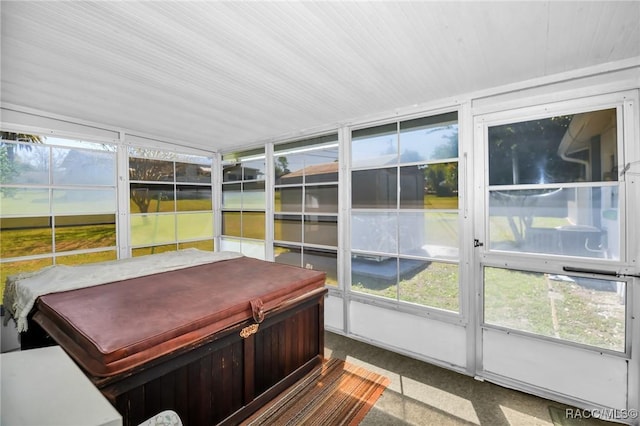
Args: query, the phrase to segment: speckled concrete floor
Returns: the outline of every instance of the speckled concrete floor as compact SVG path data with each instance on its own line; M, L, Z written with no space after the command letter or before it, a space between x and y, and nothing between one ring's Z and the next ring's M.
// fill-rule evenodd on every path
M325 357L340 358L388 377L391 383L362 422L360 426L418 425L422 426L475 425L487 426L580 425L584 426L601 425L611 426L620 424L590 419L563 419L562 423L554 423L551 417L549 407L558 407L558 411L564 417L566 405L480 381L466 375L435 366L336 334L327 332L325 336Z

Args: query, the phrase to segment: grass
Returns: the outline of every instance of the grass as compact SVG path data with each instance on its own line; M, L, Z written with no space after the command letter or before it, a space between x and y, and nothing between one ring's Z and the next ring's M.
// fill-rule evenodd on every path
M458 209L458 196L452 196L446 197L442 196L438 196L434 194L429 194L425 196L424 205L425 209L445 209L454 210Z
M226 211L222 213L222 234L227 236L259 239L263 240L265 237L265 212L255 212L247 211L243 212L233 211Z
M575 283L552 283L552 291L560 293L561 297L555 299L558 322L560 324L559 337L572 341L594 345L618 351L624 351L625 337L625 310L620 298L615 292L590 289L579 281Z
M459 304L458 265L435 262L431 262L427 267L410 276L401 278L398 286L394 283L371 278L361 279L355 278L351 288L356 291L396 300L458 312Z
M496 268L485 268L484 273L485 290L484 294L485 306L485 322L543 335L553 335L553 324L548 296L548 291L545 281L540 278L539 274L522 272Z
M624 351L625 339L625 306L612 288L613 283L602 280L583 280L565 281L555 280L547 274L516 271L498 268L485 268L485 319L487 323L524 331L618 351Z
M51 228L35 228L33 229L21 229L17 230L13 229L7 230L6 229L0 230L0 257L5 258L50 253L52 250L52 232Z

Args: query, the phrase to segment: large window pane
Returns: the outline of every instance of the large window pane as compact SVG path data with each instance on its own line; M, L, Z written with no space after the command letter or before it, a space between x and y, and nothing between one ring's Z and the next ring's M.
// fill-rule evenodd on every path
M397 208L397 168L387 168L383 169L379 169L352 171L352 185L351 192L353 208Z
M177 185L176 190L176 205L177 211L191 211L212 210L212 190L211 186L183 185Z
M312 244L334 246L338 246L338 240L337 217L331 216L305 216L304 225L304 239L305 243Z
M398 221L396 212L382 212L378 213L352 213L351 230L351 245L353 250L368 251L382 253L397 254L398 239L397 234Z
M98 213L109 212L114 212L116 209L116 189L80 189L76 190L58 189L53 189L52 211L56 214Z
M571 276L509 270L498 268L484 268L484 314L486 323L510 328L553 338L557 338L622 352L625 350L625 336L626 320L624 299L626 290L625 282Z
M130 213L146 213L171 212L175 212L174 190L174 186L166 184L130 183Z
M445 263L400 259L399 261L402 268L404 262L404 270L400 270L399 295L400 300L413 303L430 306L451 311L458 312L459 308L458 287L459 289L458 265Z
M17 188L14 187L10 188L1 188L0 197L0 212L3 216L14 215L36 215L49 214L50 210L49 189L43 189Z
M0 143L0 159L2 166L2 173L0 173L0 184L49 184L50 158L50 147L41 145L44 139L38 136L30 135L22 135L34 138L33 143L22 143L4 142Z
M43 254L52 252L52 226L50 217L22 217L18 218L0 218L0 258L8 258Z
M53 184L74 185L115 185L116 165L114 153L74 149L60 148L54 148L52 151L53 165Z
M213 212L206 212L204 213L187 213L177 214L177 236L178 240L186 240L207 238L213 238Z
M93 248L112 247L116 245L116 222L115 215L85 215L83 216L59 216L55 217L55 242L56 252L91 249Z
M554 183L613 181L618 180L617 164L618 159L617 146L617 121L615 108L571 115L567 115L490 127L488 132L489 138L489 185L537 184Z
M150 247L135 247L134 256L165 252L190 247L202 247L207 250L213 250L213 208L211 180L212 158L147 149L140 149L130 154L145 158L130 157L130 179L134 181L130 185L131 232L133 245Z
M309 186L305 187L305 211L308 212L331 213L338 213L338 185L332 185L330 186Z
M459 252L458 243L458 137L457 111L433 116L425 117L352 132L351 210L352 290L396 300L459 312L458 269ZM435 259L447 260L452 263L435 263ZM384 209L379 213L374 213L372 209Z
M404 163L429 161L454 158L458 158L458 136L457 113L454 112L437 116L427 117L406 121L400 123L400 135L399 139L400 149L400 162Z
M607 187L586 187L540 190L491 191L489 201L491 248L498 250L545 253L584 257L619 259L620 243L617 198L617 187Z
M130 219L131 225L131 242L133 246L150 245L173 242L176 240L175 223L175 215L171 214L149 214L145 215L132 215Z
M398 144L397 123L390 124L366 129L357 130L352 133L352 142L351 146L352 166L354 168L390 165L398 163Z

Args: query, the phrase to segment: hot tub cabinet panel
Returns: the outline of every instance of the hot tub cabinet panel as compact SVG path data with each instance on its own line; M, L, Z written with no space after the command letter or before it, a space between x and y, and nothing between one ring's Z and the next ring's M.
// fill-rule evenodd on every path
M324 290L303 299L265 320L256 333L246 338L240 337L240 332L254 323L249 321L223 331L198 345L183 350L155 364L107 378L91 378L95 384L123 416L124 424L134 426L162 410L171 409L178 413L185 425L235 424L248 416L322 362L323 340L323 314Z

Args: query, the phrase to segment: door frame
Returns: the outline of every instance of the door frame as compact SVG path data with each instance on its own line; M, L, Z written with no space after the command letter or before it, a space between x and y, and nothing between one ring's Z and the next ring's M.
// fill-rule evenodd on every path
M472 240L464 243L473 245L469 269L471 273L470 307L473 313L469 341L474 347L468 351L474 355L472 372L478 379L491 381L498 384L589 409L615 408L627 410L626 415L635 413L637 420L640 379L640 323L640 279L629 276L615 278L626 283L626 320L625 353L618 353L574 343L486 325L484 321L484 293L483 274L484 266L498 266L510 269L523 269L527 271L550 272L561 271L568 259L555 257L535 256L519 253L498 253L488 249L488 193L486 184L488 165L487 155L488 128L495 125L520 122L562 114L572 114L616 106L618 117L617 140L619 170L627 169L627 174L619 177L621 252L620 261L597 261L595 264L623 275L637 275L640 250L640 238L627 230L640 227L639 219L625 212L637 212L640 208L640 183L638 178L640 166L638 103L638 89L585 97L576 96L544 104L524 105L515 108L473 115L473 145L470 150L468 185L473 214ZM532 347L542 347L551 354L574 356L582 359L577 365L586 366L601 358L625 371L625 389L606 390L618 394L618 398L585 398L570 392L572 387L546 386L518 377L493 373L487 369L485 356L487 340L516 345L531 343ZM585 269L593 268L595 259L574 259L570 261ZM580 387L582 378L575 376L575 383ZM520 369L529 368L522 363ZM623 398L624 406L619 405ZM509 360L505 353L505 361Z

